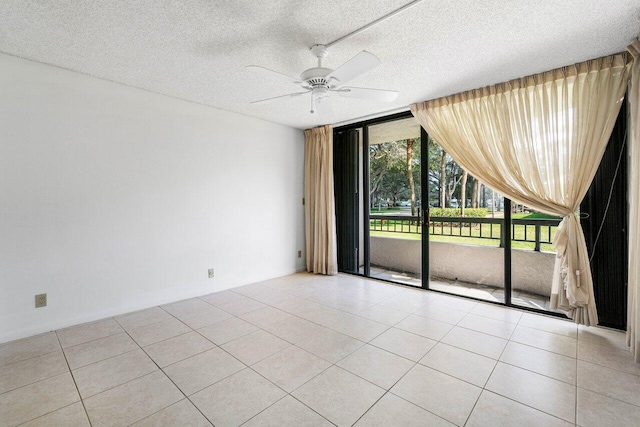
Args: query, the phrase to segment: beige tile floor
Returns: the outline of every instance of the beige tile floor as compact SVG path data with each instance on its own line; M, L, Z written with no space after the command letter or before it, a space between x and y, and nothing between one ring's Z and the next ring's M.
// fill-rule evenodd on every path
M583 328L566 321L451 296L345 275L331 277L297 274L60 330L0 345L0 426L209 426L455 426L627 426L640 425L640 365L633 362L622 333L601 328Z

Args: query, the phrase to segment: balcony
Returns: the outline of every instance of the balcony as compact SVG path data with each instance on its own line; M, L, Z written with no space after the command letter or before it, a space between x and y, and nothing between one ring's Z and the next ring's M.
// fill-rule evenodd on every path
M501 218L431 217L428 226L430 237L430 285L432 289L493 301L504 301L504 232ZM561 219L521 219L512 219L512 302L517 305L549 311L549 300L555 256L552 245L553 234ZM418 216L388 215L370 215L371 238L370 242L371 276L417 286L421 286L421 248L422 218Z

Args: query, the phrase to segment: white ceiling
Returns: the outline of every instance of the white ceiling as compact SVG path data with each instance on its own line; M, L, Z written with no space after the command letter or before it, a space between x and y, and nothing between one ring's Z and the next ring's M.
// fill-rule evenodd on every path
M0 52L57 66L155 92L300 128L343 121L405 107L409 104L495 83L622 51L639 33L640 2L634 0L428 0L331 48L323 65L334 69L363 49L373 52L383 61L381 65L352 81L348 85L398 90L400 94L394 103L376 103L337 97L331 100L332 111L311 115L308 97L291 98L261 105L249 105L250 101L297 91L297 87L276 81L265 81L244 67L251 64L265 66L295 76L316 63L308 48L314 44L330 42L406 4L409 0L346 1L342 0L193 0L187 1L151 0L86 1L80 0L1 0L0 5Z

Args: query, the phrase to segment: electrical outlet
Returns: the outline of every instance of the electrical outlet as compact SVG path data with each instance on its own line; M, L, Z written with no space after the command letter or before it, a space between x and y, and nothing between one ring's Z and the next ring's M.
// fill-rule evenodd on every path
M45 307L47 304L47 295L46 293L44 294L39 294L35 296L35 306L36 308Z
M298 250L297 255L298 253L298 258L301 258L302 256L302 251L300 250Z
M213 278L214 276L214 269L212 268L210 269L208 269L208 278Z

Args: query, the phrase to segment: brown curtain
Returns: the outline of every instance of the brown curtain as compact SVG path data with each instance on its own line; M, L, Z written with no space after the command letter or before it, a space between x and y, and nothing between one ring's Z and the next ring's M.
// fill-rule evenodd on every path
M552 284L551 306L562 310L579 324L594 325L598 323L587 249L576 212L596 172L617 117L628 80L630 55L623 53L578 64L510 82L413 105L410 109L426 130L463 168L490 187L517 202L546 213L563 216L563 220L557 230L554 242L557 255Z
M628 282L628 308L627 331L627 343L634 355L636 362L640 362L640 236L640 106L640 38L628 47L628 50L634 58L631 75L631 83L628 91L629 113L628 137L629 147L629 231L628 235L629 253Z
M327 125L305 130L305 219L306 241L306 263L307 271L315 273L332 275L337 274L336 235L333 172L333 132L332 127Z

